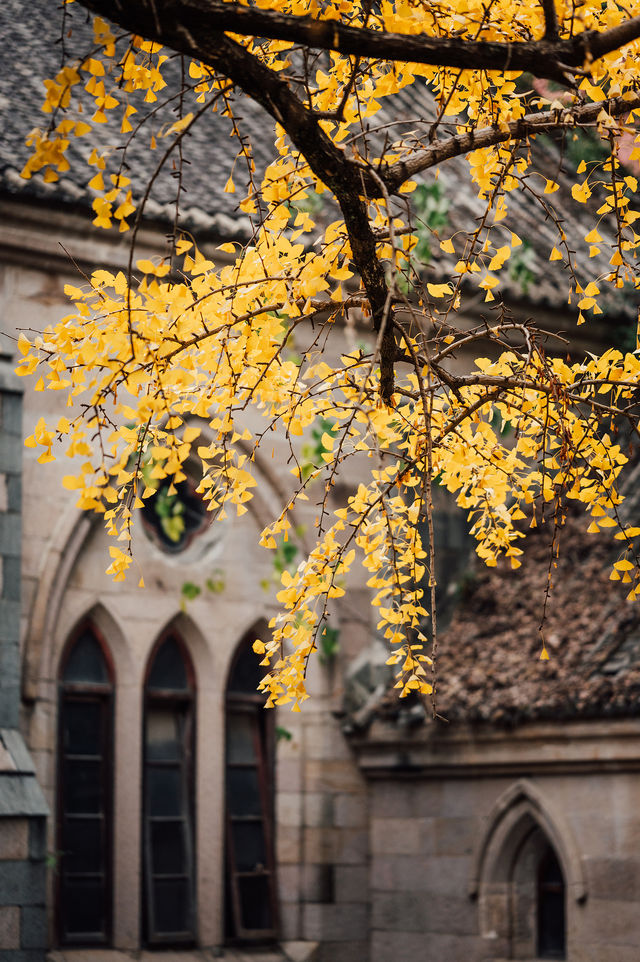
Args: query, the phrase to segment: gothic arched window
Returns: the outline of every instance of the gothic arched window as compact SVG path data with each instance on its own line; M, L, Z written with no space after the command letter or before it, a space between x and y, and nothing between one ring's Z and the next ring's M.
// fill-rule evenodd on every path
M229 675L226 698L226 933L229 940L269 940L275 938L277 930L277 909L275 889L273 824L273 784L274 762L272 714L263 708L264 696L256 690L261 677L259 662L251 646L252 634L240 644Z
M576 903L581 904L587 896L580 854L569 827L535 784L524 779L511 786L496 800L477 848L470 893L479 896L479 923L482 937L491 941L491 955L503 959L566 959L570 918Z
M195 683L191 661L179 636L172 632L160 639L150 657L145 685L144 734L144 791L143 820L145 939L150 944L181 944L194 942L196 938L194 851L194 733Z
M60 944L105 945L111 940L112 891L113 695L113 671L108 650L90 623L85 623L71 637L62 659L59 676L59 724L57 824L57 933Z

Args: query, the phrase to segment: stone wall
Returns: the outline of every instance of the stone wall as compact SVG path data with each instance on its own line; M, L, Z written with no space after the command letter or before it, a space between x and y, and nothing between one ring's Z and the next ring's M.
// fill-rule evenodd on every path
M510 733L461 731L437 734L431 724L412 733L381 727L356 745L362 767L371 783L371 962L501 962L508 959L536 960L535 859L532 876L521 890L515 865L535 830L553 847L563 871L565 893L567 962L636 962L640 955L640 929L637 924L640 891L640 727L636 721L570 725L540 725Z
M19 649L20 603L21 525L21 479L23 440L22 435L22 396L10 364L0 361L0 624L3 628L0 643L0 727L16 728L18 724L20 697L20 664Z
M46 818L47 808L36 780L33 765L18 730L20 702L20 662L19 639L20 617L21 549L22 398L17 382L8 365L0 359L0 958L5 962L42 962L47 944L45 897Z

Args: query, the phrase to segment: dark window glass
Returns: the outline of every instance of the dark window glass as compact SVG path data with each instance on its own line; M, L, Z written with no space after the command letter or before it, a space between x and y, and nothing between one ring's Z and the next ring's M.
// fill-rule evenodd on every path
M185 549L199 532L208 527L212 517L207 510L206 504L196 490L196 485L188 478L174 485L165 481L158 488L155 494L145 500L141 513L145 530L158 547L168 553L177 553Z
M90 629L86 629L80 635L74 645L66 661L62 677L63 683L109 684L109 675L101 647L96 637Z
M104 821L101 817L81 817L65 816L63 823L62 844L68 873L93 873L100 874L104 841L103 837Z
M257 768L234 768L230 767L228 771L227 784L227 803L229 811L233 816L254 815L262 815L262 799Z
M57 919L58 937L62 945L105 945L110 941L111 910L112 754L113 691L109 668L98 638L89 626L78 634L63 662L59 695L58 821Z
M180 936L186 933L190 933L191 927L190 917L191 903L191 892L188 880L182 879L175 880L161 879L155 879L153 883L154 923L155 930L170 936Z
M72 941L102 941L102 936L106 927L106 919L104 913L105 900L104 881L100 879L81 879L75 880L68 878L62 882L62 900L63 904L62 919L67 938Z
M148 677L147 686L148 690L185 691L189 688L185 663L183 659L179 644L175 638L170 636L161 645L157 651Z
M553 849L549 846L540 863L538 877L538 954L541 958L562 959L566 958L565 949L566 930L565 917L565 887L561 867Z
M153 856L152 868L155 875L174 874L185 874L187 867L187 848L184 829L182 820L171 821L161 820L154 820L151 825L151 845Z
M156 650L149 670L146 691L144 731L144 828L145 918L145 936L149 944L183 944L193 942L195 935L195 884L193 814L193 731L194 697L189 680L192 675L180 644L174 636L169 636Z
M258 658L252 650L251 640L247 639L241 646L230 673L227 692L226 735L226 798L227 846L225 890L227 902L225 913L227 939L234 941L273 941L277 934L273 838L273 755L271 717L262 706L263 698L255 692L262 673Z
M240 910L243 925L246 930L254 931L274 929L271 907L270 890L271 879L269 875L243 877L239 878Z
M103 766L100 760L73 759L64 761L63 768L63 776L65 791L65 812L79 814L92 813L96 814L101 812L103 803L103 786L102 782Z
M233 849L235 857L235 867L237 872L256 871L263 871L266 866L266 854L265 833L262 819L255 821L241 821L233 818L232 825Z
M229 724L227 728L227 758L228 764L249 764L253 765L257 764L254 736L254 726L250 715L242 712L236 712L228 716Z
M65 704L64 719L64 751L66 755L100 757L103 743L102 730L102 712L100 699L93 700L69 701Z
M185 801L185 788L183 780L183 773L180 765L168 768L152 767L148 766L147 777L148 815L153 816L180 816L183 812Z
M183 717L171 707L166 708L162 707L149 707L146 718L146 743L149 760L179 761L180 757L183 735L181 728Z
M260 665L260 658L253 651L251 645L247 645L237 657L231 671L228 687L228 693L240 693L253 696L254 698L258 696L258 686L264 674L264 670Z

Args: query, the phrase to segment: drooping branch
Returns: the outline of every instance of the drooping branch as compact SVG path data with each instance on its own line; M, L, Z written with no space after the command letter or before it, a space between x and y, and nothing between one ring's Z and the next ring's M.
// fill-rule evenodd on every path
M474 41L461 37L433 37L423 34L409 35L349 26L335 20L320 20L214 0L139 0L135 3L124 0L80 0L84 6L129 30L177 49L174 38L182 32L190 34L196 48L213 33L226 32L292 42L315 49L332 50L369 59L384 59L463 69L510 70L531 72L534 76L562 80L568 68L579 68L640 37L640 17L631 18L618 26L606 31L585 31L569 39L555 39L549 31L542 40L517 42ZM553 0L545 0L545 10ZM200 56L196 49L190 55Z

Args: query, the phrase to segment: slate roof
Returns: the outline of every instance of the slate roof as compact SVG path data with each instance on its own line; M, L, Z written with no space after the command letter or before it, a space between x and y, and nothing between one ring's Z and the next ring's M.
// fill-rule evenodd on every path
M62 22L59 4L53 0L4 0L0 8L0 191L15 197L86 209L95 195L86 185L89 169L85 161L93 147L113 144L112 125L94 125L91 135L83 139L73 139L68 152L71 168L56 184L45 184L40 175L24 181L19 174L30 152L24 140L32 128L46 126L47 117L40 110L44 95L43 78L54 77L60 67L61 50L59 40ZM219 237L249 236L250 226L246 216L236 210L239 194L225 193L223 189L228 177L234 142L230 138L231 122L209 111L188 136L187 163L183 170L184 191L181 201L183 223L192 229L209 232ZM272 158L273 128L258 105L244 100L241 111L246 131L252 134L257 170L261 171ZM146 209L151 219L173 223L176 182L169 166L158 178ZM73 34L65 40L69 59L89 53L92 46L92 31L87 23L86 11L77 4L67 7L67 30L72 24ZM128 148L127 163L142 184L159 159L159 150L152 154L145 149L151 137L149 133ZM175 119L171 107L159 113L153 131ZM180 74L179 59L175 58L169 69L178 81ZM236 179L241 190L242 172L239 166Z
M42 126L42 78L55 75L60 63L60 10L55 0L5 0L0 6L0 40L3 52L0 65L0 191L12 196L66 206L87 207L92 198L84 180L87 169L82 161L94 144L77 140L70 149L71 169L57 184L45 185L38 176L26 182L18 176L28 153L23 140L33 126ZM249 236L249 222L235 209L241 191L242 171L237 167L238 194L224 194L223 187L227 180L233 147L227 121L209 112L184 141L188 164L184 171L185 193L181 203L185 226L221 237ZM507 271L502 274L501 290L512 300L564 310L566 306L567 277L560 261L550 264L547 257L557 240L550 220L545 221L531 196L519 190L509 196L510 216L503 223L505 231L515 230L526 243L512 259L512 266L523 256L534 280L527 286ZM584 285L608 268L613 232L610 225L601 222L602 254L590 260L583 238L594 224L586 207L573 202L570 192L572 178L560 172L560 190L546 199L562 213L571 248L575 249L579 276ZM434 113L433 101L425 87L415 83L367 123L393 137L410 136L426 144ZM449 200L447 232L473 230L483 209L470 184L466 159L457 158L443 165L439 179L442 195ZM269 162L273 151L273 123L258 106L243 98L240 111L244 130L251 136L258 172ZM172 223L176 183L169 170L159 177L147 209L151 217ZM64 41L70 52L86 53L92 43L84 9L75 4L67 7L74 33ZM625 292L611 291L602 300L608 315L620 319L633 317L636 301ZM136 178L143 183L150 159L141 142L131 147L127 158ZM556 176L562 160L553 143L536 147L538 160L550 176ZM439 277L450 270L455 260L441 252L437 242L432 245L433 260L427 271ZM91 137L107 143L112 134L99 126ZM177 57L171 66L178 77L179 65ZM379 143L382 133L372 138Z

